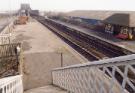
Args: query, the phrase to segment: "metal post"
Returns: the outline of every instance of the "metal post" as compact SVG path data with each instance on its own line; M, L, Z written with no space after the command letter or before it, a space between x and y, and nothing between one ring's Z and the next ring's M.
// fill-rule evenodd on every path
M20 64L19 61L20 63L19 59L19 55L21 51L20 50L20 46L15 47L15 51L14 49L15 53L17 62L17 71L18 69Z
M63 67L63 53L62 52L60 53L61 57L61 67Z

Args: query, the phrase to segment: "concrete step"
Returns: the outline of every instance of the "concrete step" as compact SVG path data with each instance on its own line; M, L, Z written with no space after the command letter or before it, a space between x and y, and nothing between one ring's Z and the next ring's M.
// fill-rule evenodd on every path
M47 85L49 86L46 86L38 88L28 90L23 93L70 93L66 91L57 87L52 85Z

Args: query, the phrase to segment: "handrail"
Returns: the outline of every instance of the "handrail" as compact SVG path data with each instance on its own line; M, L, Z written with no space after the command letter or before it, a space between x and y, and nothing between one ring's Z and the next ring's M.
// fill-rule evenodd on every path
M81 64L74 65L63 67L58 68L54 68L52 71L61 70L66 69L77 68L81 67L90 66L105 65L109 65L114 64L121 65L121 63L127 64L131 63L129 64L134 64L133 60L135 60L135 54L130 55L123 56L112 58L100 60L98 61L88 62ZM131 62L126 62L129 61Z
M74 93L135 93L135 54L130 55L124 56L114 58L101 60L99 61L91 62L83 64L76 65L59 68L53 69L52 72L53 80L53 84Z

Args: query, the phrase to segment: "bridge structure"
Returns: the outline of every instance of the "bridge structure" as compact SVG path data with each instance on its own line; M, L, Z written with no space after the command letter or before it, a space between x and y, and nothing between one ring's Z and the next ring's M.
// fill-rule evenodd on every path
M77 64L71 65L71 64L67 66L67 65L64 66L60 64L57 64L63 62L63 58L61 56L61 60L56 60L56 58L51 53L50 56L53 64L51 64L49 60L45 60L44 58L50 59L46 56L45 55L41 55L45 50L46 46L50 46L49 47L48 49L52 48L51 43L43 42L45 41L54 40L58 38L59 37L52 38L55 35L50 33L51 32L50 30L55 33L56 28L51 29L47 28L44 28L44 23L40 24L39 22L32 18L31 17L32 22L31 20L27 25L22 26L22 25L15 28L16 32L12 32L16 37L19 36L16 40L21 40L18 42L23 42L21 41L22 39L24 43L16 43L14 39L10 39L10 43L9 41L9 37L10 33L6 31L6 36L2 35L4 38L1 39L5 41L0 46L0 63L5 62L5 59L10 59L7 62L11 63L11 59L13 63L14 64L18 65L12 69L17 69L17 72L13 73L11 76L5 77L0 79L0 93L135 93L135 54L131 54L110 58L94 61L83 60L84 63L79 63L77 59ZM33 76L34 77L40 79L39 77L43 78L41 82L45 82L50 79L50 82L46 84L38 85L31 88L32 84L39 83L38 79L33 79ZM20 10L18 11L25 10L29 11L32 9L27 4L23 5L22 5ZM21 47L26 51L24 51L25 59L27 59L28 63L24 62L26 61L24 60L22 64L22 51L20 51ZM27 73L23 67L23 64L28 64L29 62L30 63L29 70ZM9 66L10 65L3 63L5 64L0 64L0 68L7 65L8 68ZM26 84L24 84L25 79L26 75L30 75L32 77L27 77ZM53 36L50 38L48 37L50 39L45 38L46 33L47 34L51 36ZM29 45L28 43L32 44L31 45L31 50L29 50ZM29 88L25 88L29 82ZM25 35L25 39L21 37L21 36ZM69 60L65 59L68 61L74 62L73 60ZM46 45L42 44L44 43L48 43ZM69 30L73 31L70 27ZM41 59L39 60L35 60L39 58L38 57ZM60 43L60 45L61 45L65 43ZM34 74L40 76L34 76ZM31 69L32 73L29 72ZM48 71L49 73L49 79L48 76ZM42 61L44 63L39 63ZM31 79L32 79L34 80L32 82ZM58 46L57 44L54 46ZM31 55L35 55L33 56L29 56ZM39 56L35 56L36 55L40 55ZM39 66L39 64L43 64L41 65ZM46 51L48 52L47 48ZM38 28L35 27L38 26ZM61 28L63 28L62 25ZM28 48L25 47L27 46ZM53 51L52 49L51 52Z

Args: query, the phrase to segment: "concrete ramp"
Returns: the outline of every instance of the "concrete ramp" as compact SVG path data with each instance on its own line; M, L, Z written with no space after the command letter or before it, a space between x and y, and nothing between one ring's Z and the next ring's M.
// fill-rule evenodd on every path
M54 68L62 66L61 65L61 58L60 54L56 53L52 53L42 52L44 53L39 53L25 54L24 59L25 57L24 62L25 62L24 65L24 88L25 90L38 87L44 86L50 84L52 84L51 70Z

